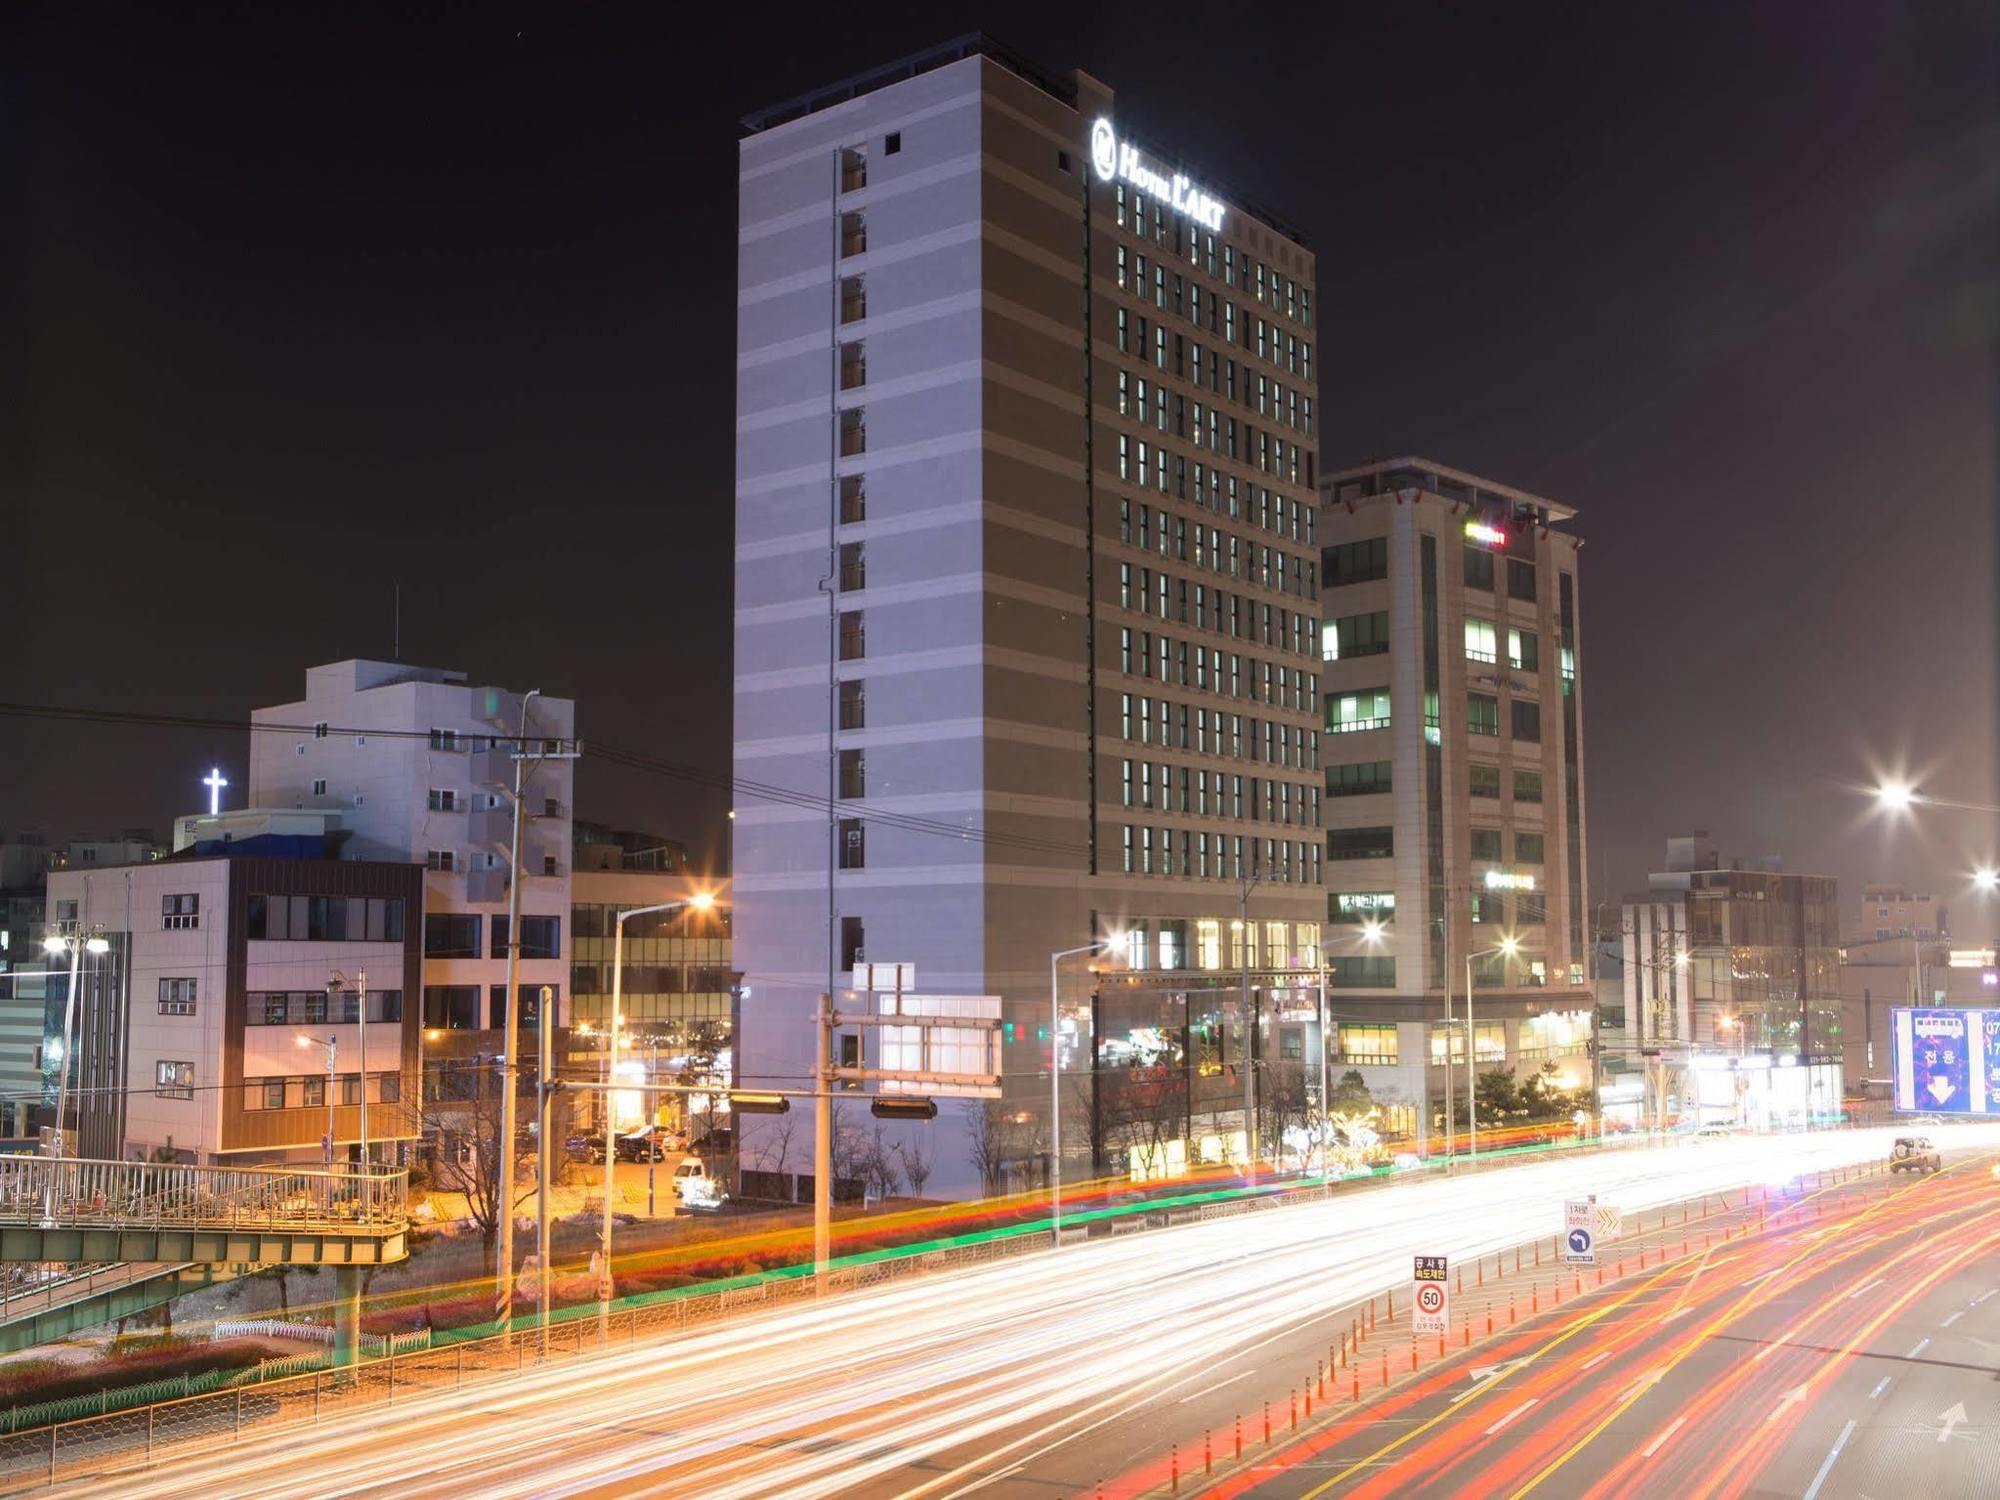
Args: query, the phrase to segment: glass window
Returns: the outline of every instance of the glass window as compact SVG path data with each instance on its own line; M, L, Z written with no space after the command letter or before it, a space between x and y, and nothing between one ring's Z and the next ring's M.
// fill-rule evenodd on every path
M1530 701L1514 700L1511 706L1511 723L1513 739L1538 743L1541 738L1541 725L1539 705Z
M1499 766L1473 764L1469 768L1470 795L1477 798L1499 798L1501 794L1501 776Z
M1396 898L1393 891L1355 891L1330 893L1328 905L1329 921L1345 925L1363 925L1371 921L1384 922L1394 919Z
M1538 833L1518 832L1515 836L1515 856L1517 863L1543 864L1545 844L1544 836Z
M1465 619L1465 653L1468 659L1488 663L1496 662L1496 634L1494 622L1469 616Z
M427 1029L474 1030L480 1027L479 1009L480 991L475 985L425 986L423 1024Z
M1516 801L1538 803L1543 801L1543 785L1541 773L1532 771L1517 770L1514 774L1514 797Z
M1475 860L1498 861L1502 858L1502 834L1498 828L1475 828L1470 830L1470 857Z
M1394 1024L1369 1024L1341 1023L1338 1030L1341 1061L1365 1064L1390 1065L1398 1062L1398 1030Z
M1492 695L1477 693L1468 693L1467 701L1468 731L1474 735L1497 736L1499 731L1498 699Z
M1328 859L1339 860L1391 857L1394 852L1393 828L1386 826L1330 830L1327 836Z
M1516 627L1509 627L1509 664L1516 670L1537 671L1539 667L1538 638L1534 632L1522 630Z
M1395 958L1383 955L1345 955L1332 958L1329 965L1332 988L1395 988Z
M1392 791L1392 762L1384 760L1328 766L1325 775L1325 788L1328 796L1348 796L1363 795Z
M1329 587L1387 578L1387 537L1378 537L1337 545L1325 550L1322 559L1322 579Z
M1385 687L1341 694L1328 695L1326 699L1326 727L1329 732L1340 733L1386 728L1390 725L1390 691Z
M1495 575L1493 554L1480 547L1467 545L1464 550L1464 587L1490 592L1494 589Z
M1515 599L1531 601L1536 598L1536 574L1534 562L1528 560L1509 557L1507 571L1509 596Z
M161 1060L156 1063L156 1094L162 1098L189 1099L193 1098L194 1064L190 1061L173 1061Z
M1385 653L1389 650L1389 613L1385 610L1327 621L1322 623L1322 656L1324 660L1340 660Z
M425 918L425 956L476 958L480 956L481 917L476 914L426 913ZM496 927L505 923L502 919L496 919Z

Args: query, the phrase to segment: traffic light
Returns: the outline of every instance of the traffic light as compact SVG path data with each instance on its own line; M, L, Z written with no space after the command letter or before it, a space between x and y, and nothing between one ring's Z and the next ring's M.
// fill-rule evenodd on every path
M912 1120L917 1119L927 1120L936 1118L937 1108L934 1100L926 1097L886 1096L876 1095L871 1102L871 1113L875 1118Z
M790 1100L781 1094L754 1092L733 1092L728 1095L732 1112L745 1115L779 1115L787 1113L790 1107Z

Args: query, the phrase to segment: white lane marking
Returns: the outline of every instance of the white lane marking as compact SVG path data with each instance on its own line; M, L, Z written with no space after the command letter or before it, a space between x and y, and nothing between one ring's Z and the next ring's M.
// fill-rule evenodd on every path
M1906 1355L1905 1359L1915 1359L1932 1341L1927 1335L1917 1343Z
M1212 1394L1227 1386L1257 1373L1255 1370L1247 1370L1214 1385L1180 1398L1177 1404L1184 1404Z
M1893 1377L1885 1375L1871 1391L1869 1399L1873 1400L1878 1398L1881 1394L1890 1384Z
M1661 1317L1660 1322L1670 1322L1687 1315L1694 1310L1690 1307L1682 1307Z
M1857 1424L1855 1419L1848 1419L1808 1489L1801 1500L1815 1500L1821 1488Z
M1580 1370L1588 1370L1609 1357L1611 1350L1605 1350L1580 1366Z
M1503 1429L1537 1403L1538 1398L1530 1398L1501 1418L1485 1430L1485 1435L1491 1437Z
M1886 1278L1878 1278L1847 1294L1850 1301L1875 1288L1886 1284Z
M1660 1447L1664 1445L1685 1422L1685 1415L1675 1418L1642 1452L1642 1458L1650 1459Z
M1954 1311L1942 1320L1941 1327L1948 1328L1952 1326L1963 1314L1963 1309Z
M1979 1305L1989 1297L1993 1296L2000 1288L1990 1288L1972 1301L1971 1306L1975 1307Z
M1746 1279L1744 1285L1753 1285L1776 1273L1775 1268Z

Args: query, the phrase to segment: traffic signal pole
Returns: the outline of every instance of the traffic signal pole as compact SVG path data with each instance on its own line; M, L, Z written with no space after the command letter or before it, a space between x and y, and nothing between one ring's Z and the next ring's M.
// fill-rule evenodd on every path
M832 1181L831 1146L831 1051L832 1012L830 995L822 993L816 1017L815 1036L816 1056L814 1074L814 1264L816 1292L821 1295L826 1293L830 1250L830 1220Z

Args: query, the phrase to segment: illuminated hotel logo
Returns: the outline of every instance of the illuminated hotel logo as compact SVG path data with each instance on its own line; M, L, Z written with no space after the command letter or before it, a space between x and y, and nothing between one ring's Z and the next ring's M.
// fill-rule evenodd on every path
M1090 154L1095 173L1102 180L1122 179L1144 192L1170 203L1176 210L1213 231L1221 231L1225 211L1223 203L1195 185L1184 175L1164 176L1146 166L1136 146L1118 141L1113 124L1102 116L1093 122L1090 139Z
M1471 540L1490 546L1498 546L1506 544L1507 537L1504 531L1475 520L1468 520L1464 527L1464 533Z

